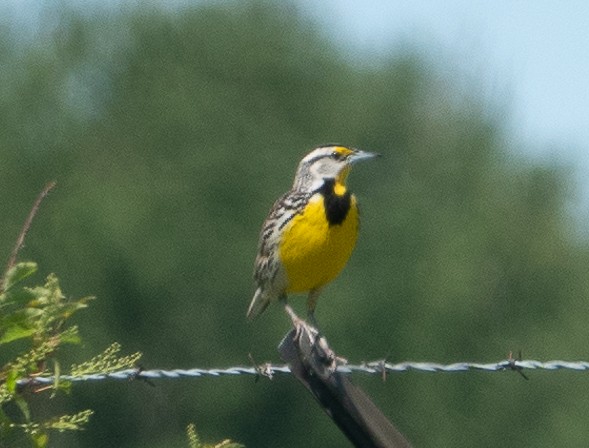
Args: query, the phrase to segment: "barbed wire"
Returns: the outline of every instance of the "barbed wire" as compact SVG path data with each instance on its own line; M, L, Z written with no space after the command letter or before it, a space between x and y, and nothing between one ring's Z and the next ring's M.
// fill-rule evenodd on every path
M444 364L428 362L404 362L393 364L381 360L355 365L338 365L337 371L346 374L352 374L356 373L384 375L395 373L414 371L432 373L454 373L472 371L496 372L509 370L518 372L527 379L523 372L525 370L542 370L551 371L562 370L585 371L589 370L589 361L578 361L574 362L558 360L544 362L535 360L518 360L509 358L500 362L492 363L461 362L449 364ZM104 374L91 374L78 376L66 375L59 375L59 381L82 382L112 380L131 380L135 379L146 380L214 377L247 375L271 377L278 375L291 373L288 365L274 365L267 363L257 366L248 367L240 366L225 368L199 369L201 368L166 370L162 369L144 370L140 368L123 370ZM18 381L19 386L35 384L51 384L57 379L52 376L38 376Z

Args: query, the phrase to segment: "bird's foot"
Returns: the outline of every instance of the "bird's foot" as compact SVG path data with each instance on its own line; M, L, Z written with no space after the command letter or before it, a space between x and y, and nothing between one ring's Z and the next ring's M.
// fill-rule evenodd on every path
M318 335L318 330L314 327L302 319L297 316L291 316L293 325L295 329L295 333L294 338L295 341L300 341L302 337L307 337L309 344L313 344L316 339Z
M328 368L330 372L335 372L338 366L342 365L346 365L348 363L347 359L337 356L333 350L329 346L325 337L321 335L317 337L314 343L313 347L319 357L322 361Z
M294 332L293 341L297 342L299 346L304 345L315 354L314 358L326 368L330 373L335 372L338 366L347 364L346 358L338 357L329 346L326 339L317 328L316 321L313 314L309 312L309 318L311 324L300 318L288 304L285 304L285 309L292 321L295 333Z
M306 335L308 338L310 344L312 344L318 334L318 330L304 320L300 318L288 304L285 304L285 310L289 315L293 324L295 330L295 334L293 338L295 341L299 341L302 335Z

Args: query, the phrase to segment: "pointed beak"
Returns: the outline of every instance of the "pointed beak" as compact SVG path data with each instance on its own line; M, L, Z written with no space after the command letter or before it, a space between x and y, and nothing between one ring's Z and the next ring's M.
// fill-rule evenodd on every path
M349 162L350 164L354 164L360 161L369 159L377 157L380 157L380 155L381 154L368 152L356 149L355 149L353 153L349 156Z

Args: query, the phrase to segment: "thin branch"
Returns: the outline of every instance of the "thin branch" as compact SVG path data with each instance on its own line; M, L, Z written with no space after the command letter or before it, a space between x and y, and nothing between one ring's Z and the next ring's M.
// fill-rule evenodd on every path
M47 183L44 188L37 197L24 223L22 228L7 264L4 273L3 278L5 277L7 272L16 264L16 260L19 252L23 246L27 234L30 229L33 220L43 200L56 185L56 181L52 181Z

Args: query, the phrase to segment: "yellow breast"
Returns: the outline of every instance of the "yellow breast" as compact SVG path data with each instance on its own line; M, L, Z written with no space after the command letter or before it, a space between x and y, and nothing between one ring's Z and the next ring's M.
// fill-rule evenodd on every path
M323 286L333 280L341 271L350 257L357 240L359 223L356 199L352 195L349 211L341 224L330 225L326 217L323 198L321 194L316 194L311 199L302 214L295 216L284 229L279 248L280 259L286 271L288 284L287 293L305 292Z

